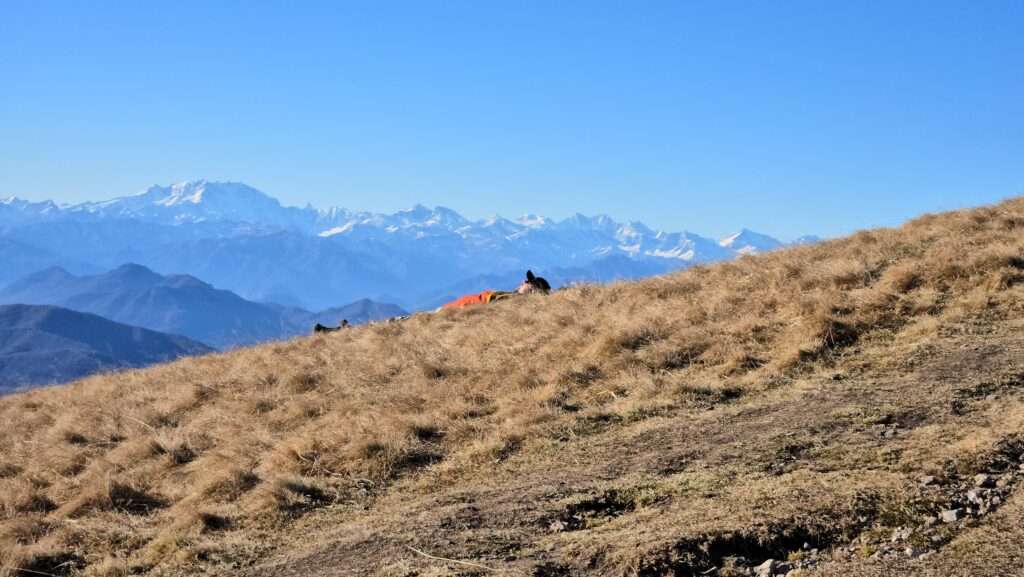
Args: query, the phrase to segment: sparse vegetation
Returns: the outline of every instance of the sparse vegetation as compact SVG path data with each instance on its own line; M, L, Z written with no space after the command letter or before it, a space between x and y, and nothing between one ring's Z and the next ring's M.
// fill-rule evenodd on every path
M252 562L283 561L266 574L308 574L327 558L304 560L330 544L348 556L339 573L413 575L429 560L408 547L532 575L607 574L689 574L733 567L737 557L801 560L804 542L822 549L850 545L870 531L915 521L931 503L922 501L915 477L930 471L962 476L979 470L1009 436L1024 432L1020 355L1024 347L1024 199L991 207L923 217L904 225L633 283L568 288L546 297L525 297L484 307L415 316L402 323L375 325L114 374L0 399L0 575L98 575L254 572ZM865 541L856 549L869 558L875 545ZM353 530L342 537L326 528L337 525Z

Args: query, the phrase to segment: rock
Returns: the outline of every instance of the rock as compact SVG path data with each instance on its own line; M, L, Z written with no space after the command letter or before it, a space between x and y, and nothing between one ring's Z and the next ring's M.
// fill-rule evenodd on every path
M773 559L769 559L757 566L754 573L758 577L772 577L778 575L784 575L792 569L792 564L785 562L781 562Z
M891 542L896 543L904 541L908 539L912 536L913 532L913 528L897 528L893 533L891 537Z
M922 558L934 551L930 550L916 547L906 547L905 554L912 559L917 559Z
M994 480L991 475L985 474L983 473L975 475L974 479L974 483L976 487L987 488L993 486Z
M963 509L958 508L954 509L945 510L940 513L940 517L943 523L954 523L958 521L962 518L963 514Z
M980 505L984 503L985 490L981 489L973 489L967 492L966 497L969 502Z
M939 519L933 516L925 516L923 519L924 526L929 527L935 526L938 523Z
M919 480L920 485L925 486L929 486L933 485L937 483L937 478L932 475L924 475Z

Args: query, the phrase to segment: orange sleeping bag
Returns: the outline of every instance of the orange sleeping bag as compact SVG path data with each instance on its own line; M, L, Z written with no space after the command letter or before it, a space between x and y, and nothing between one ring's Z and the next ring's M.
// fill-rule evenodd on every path
M485 304L493 301L497 299L512 294L507 292L487 290L480 293L467 295L461 297L456 300L443 305L442 309L452 309L481 304Z

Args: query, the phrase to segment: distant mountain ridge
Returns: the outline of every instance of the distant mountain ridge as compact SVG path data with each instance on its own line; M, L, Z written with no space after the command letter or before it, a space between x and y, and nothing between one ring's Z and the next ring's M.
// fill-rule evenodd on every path
M98 316L50 306L9 305L0 307L0 395L22 387L64 382L107 370L138 367L173 360L181 357L208 353L214 351L206 345L178 335L171 335L114 322Z
M400 315L406 312L397 306L363 301L317 313L297 308L249 301L227 290L221 290L190 275L162 276L141 265L126 264L101 275L77 276L59 267L52 267L23 278L0 290L0 303L39 305L53 305L98 315L114 321L166 333L180 334L221 349L304 334L321 318L346 318L354 324Z
M418 206L388 215L337 208L290 207L243 183L198 181L152 187L137 195L63 206L50 202L32 202L11 198L0 202L0 239L20 243L31 255L20 269L38 270L54 264L101 270L136 261L161 273L186 272L254 301L283 300L308 308L323 308L362 298L395 302L407 307L441 297L446 288L475 277L519 275L528 268L542 272L575 270L579 277L635 278L636 270L673 270L697 263L718 261L784 246L778 240L749 230L720 241L687 232L659 232L639 222L621 223L605 215L576 215L559 221L531 214L512 220L499 216L473 221L448 208ZM21 276L0 271L0 284Z

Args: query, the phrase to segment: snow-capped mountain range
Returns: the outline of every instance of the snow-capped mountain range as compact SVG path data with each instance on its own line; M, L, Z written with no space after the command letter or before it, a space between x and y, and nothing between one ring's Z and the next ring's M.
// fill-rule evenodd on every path
M446 291L474 288L473 278L481 283L515 279L528 267L561 281L631 278L783 247L783 242L748 230L719 241L688 232L658 232L639 222L620 223L605 215L590 217L578 214L560 221L532 215L471 220L448 208L418 206L389 215L337 208L287 207L274 198L242 183L197 181L151 187L137 195L71 205L10 199L0 200L0 254L18 270L0 270L0 283L54 264L82 272L92 272L135 261L161 273L189 273L250 298L321 308L365 297L389 300L415 309L447 296Z

